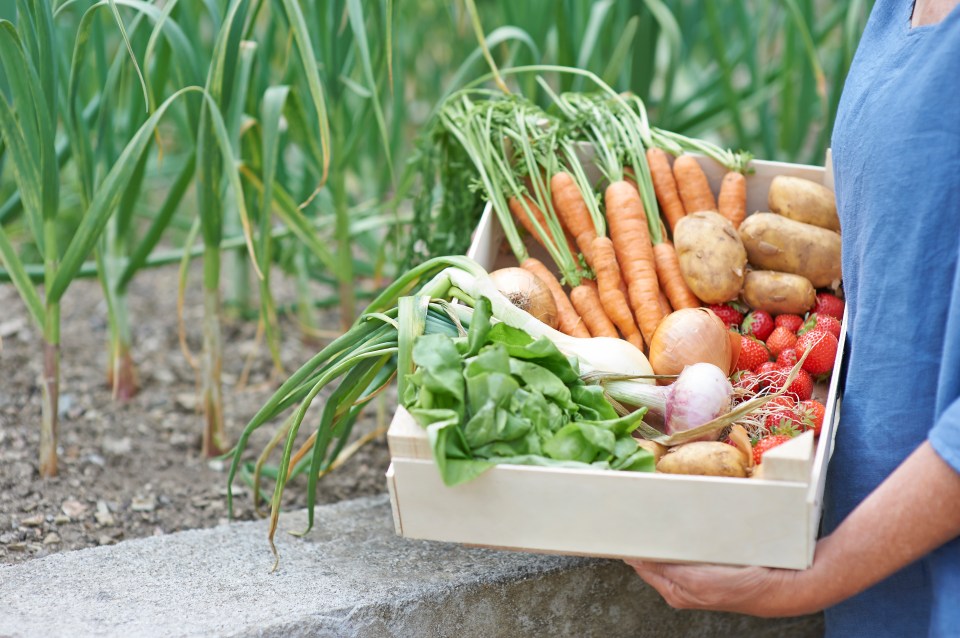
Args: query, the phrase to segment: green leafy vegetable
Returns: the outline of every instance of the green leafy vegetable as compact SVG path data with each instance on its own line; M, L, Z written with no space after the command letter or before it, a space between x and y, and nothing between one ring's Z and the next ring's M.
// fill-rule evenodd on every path
M417 338L411 351L416 370L408 376L404 404L416 420L425 427L444 483L450 486L472 480L497 463L639 471L654 471L653 455L640 447L630 434L641 422L646 409L619 417L598 386L587 386L580 378L577 360L562 354L548 338L536 339L503 323L491 323L490 301L482 297L478 302L466 337L452 337L445 334L427 334Z

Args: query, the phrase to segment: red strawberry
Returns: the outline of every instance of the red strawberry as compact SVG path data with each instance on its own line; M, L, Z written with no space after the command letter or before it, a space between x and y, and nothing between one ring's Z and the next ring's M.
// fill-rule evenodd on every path
M764 344L753 337L740 335L741 343L740 353L736 363L735 370L739 371L744 370L754 371L762 364L770 360L770 354Z
M796 334L800 336L814 329L821 329L832 334L839 339L841 329L841 325L840 321L828 315L814 313L809 316L801 328Z
M813 389L813 380L810 374L801 369L786 390L785 394L792 397L797 400L806 400L811 398ZM766 377L767 384L774 389L779 390L787 380L790 370L785 368L778 368Z
M816 295L816 303L813 311L818 314L823 314L834 317L838 320L842 320L843 313L845 305L844 301L838 297L829 293L821 292Z
M741 389L749 395L755 394L760 388L760 384L756 373L748 370L734 372L732 386L737 389Z
M801 316L794 314L783 314L777 316L775 319L775 327L784 327L794 333L795 333L803 326L804 322L803 318Z
M763 454L771 449L780 445L790 440L792 437L785 435L772 435L760 439L755 445L753 449L753 456L755 464L761 464Z
M729 304L713 304L708 306L708 309L714 312L724 323L729 328L739 326L739 325L743 319L743 314L731 305Z
M780 369L775 362L769 362L761 364L759 368L755 371L761 378L761 385L768 385L771 374L778 372Z
M794 423L795 418L796 402L794 397L785 394L772 399L764 405L762 409L766 412L766 416L764 420L764 426L769 433L773 433L789 426Z
M778 357L781 352L786 349L793 348L797 342L797 338L795 334L786 327L781 326L775 328L767 340L767 346L773 356Z
M793 396L799 401L807 400L811 398L813 390L813 380L809 373L801 369L793 381L786 390L786 394ZM786 379L789 372L783 369L784 375L781 385Z
M741 332L744 334L749 334L762 341L766 340L774 329L774 323L770 314L761 310L757 310L748 314L744 319L741 325Z
M830 333L839 340L841 329L841 321L827 314L815 314L815 329L822 329Z
M797 341L795 348L798 359L810 348L810 352L803 364L802 368L813 375L825 374L832 370L838 347L838 339L828 332L815 328L801 336Z
M797 358L795 349L788 348L781 351L776 360L777 366L784 368L791 369L796 363L798 359Z
M803 400L798 405L798 412L801 422L805 429L813 429L815 436L819 436L822 426L825 413L825 406L821 403L815 400Z

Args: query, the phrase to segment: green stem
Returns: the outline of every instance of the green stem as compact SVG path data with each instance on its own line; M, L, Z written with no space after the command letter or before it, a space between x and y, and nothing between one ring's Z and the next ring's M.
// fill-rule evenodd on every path
M335 233L337 244L338 279L340 284L341 315L340 319L343 330L348 330L356 315L356 302L352 252L352 246L350 235L347 194L345 180L345 171L339 166L331 174L330 185L334 208L336 222L335 227Z
M59 334L60 308L57 302L46 307L43 350L42 405L42 414L39 455L39 471L42 478L57 476L58 471L58 459L57 455L60 358Z
M207 246L204 253L204 283L203 349L201 359L201 399L204 415L204 429L202 441L202 454L207 457L218 456L226 450L226 441L223 416L222 389L221 373L222 369L222 349L220 325L220 300L219 291L220 269L220 250L214 246Z
M43 332L44 336L43 352L42 409L39 458L39 475L44 478L56 476L58 471L57 465L58 419L60 362L60 302L47 303L45 308ZM43 228L44 237L46 282L52 282L57 272L57 263L58 251L55 219L49 218L44 221Z

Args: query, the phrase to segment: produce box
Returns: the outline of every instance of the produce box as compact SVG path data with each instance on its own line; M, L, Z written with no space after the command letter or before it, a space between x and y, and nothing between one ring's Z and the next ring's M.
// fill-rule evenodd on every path
M814 393L827 407L820 437L815 438L810 430L765 453L761 478L750 479L508 465L498 465L471 482L446 488L434 462L426 433L401 406L387 432L392 463L386 473L396 531L405 537L532 552L681 562L685 561L800 569L811 566L818 530L828 462L832 451L841 403L839 384L846 325L844 321L835 367L829 384L819 384ZM747 177L747 211L766 211L769 184L776 175L792 175L832 186L830 171L819 167L754 160L755 173ZM503 233L489 207L478 225L469 255L489 270L514 264L512 255L502 248ZM704 157L700 161L715 193L725 170Z

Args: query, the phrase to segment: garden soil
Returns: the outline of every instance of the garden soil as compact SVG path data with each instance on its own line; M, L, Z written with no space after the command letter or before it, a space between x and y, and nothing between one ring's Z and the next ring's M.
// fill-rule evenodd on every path
M106 303L96 280L76 281L63 300L60 417L59 476L41 480L38 475L40 408L41 337L12 286L0 286L0 564L11 564L54 553L226 523L227 461L203 458L199 452L203 420L197 412L196 375L179 347L176 296L177 269L167 267L139 274L131 286L129 302L136 362L143 390L129 402L117 403L105 381L108 337ZM225 318L223 326L223 387L228 440L235 443L246 424L284 378L275 372L266 345L256 342L256 321ZM384 436L379 437L318 483L318 502L327 503L385 492L385 473L390 460ZM286 373L291 373L325 343L305 344L293 319L281 319L281 357ZM196 282L187 293L184 315L188 345L199 353L202 302ZM394 394L370 405L353 430L355 438L389 421L395 400ZM238 478L235 482L234 519L247 520L256 517L249 485ZM306 478L301 475L287 487L283 506L288 509L305 506ZM254 434L243 457L253 461L279 424L269 424ZM315 411L305 420L300 439L305 439L317 417ZM333 331L338 325L337 316L328 312L321 323ZM278 284L278 303L289 303ZM249 360L252 364L245 380L242 373ZM270 459L276 464L279 448Z

